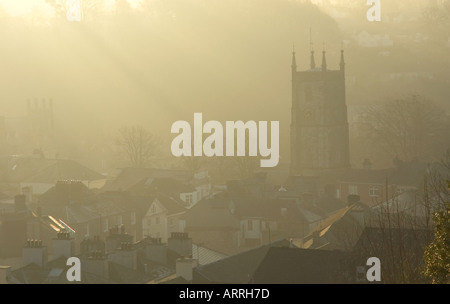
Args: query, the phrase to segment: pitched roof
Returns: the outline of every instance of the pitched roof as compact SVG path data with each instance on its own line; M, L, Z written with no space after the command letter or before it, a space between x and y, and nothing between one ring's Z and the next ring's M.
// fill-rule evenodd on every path
M227 198L217 196L211 199L204 199L200 201L187 211L182 217L186 222L186 231L193 230L239 230L239 221L233 213L230 208L231 201Z
M227 257L227 255L197 244L192 244L192 258L198 260L199 265L206 265L220 260L226 257Z
M11 283L22 284L109 284L114 283L107 279L85 271L81 270L81 282L69 282L67 279L66 273L69 268L66 264L66 257L60 257L48 262L46 266L40 267L33 263L12 271Z
M168 215L176 214L184 212L187 210L183 205L182 201L178 201L172 197L170 197L162 193L158 193L156 197L158 201L167 212Z
M121 169L119 175L115 179L108 181L102 189L102 190L107 191L119 190L126 191L139 183L145 179L154 178L172 178L179 181L188 181L193 178L193 172L186 170L171 170L167 169L145 168L129 168L131 167Z
M354 204L340 210L326 218L303 239L303 248L318 248L331 250L335 249L344 250L350 250L356 242L363 230L365 225L369 223L373 214L372 213L369 208L361 204ZM318 238L314 239L316 234Z
M197 283L234 283L232 284L248 283L255 271L257 269L271 247L286 247L290 245L289 241L284 239L265 245L243 252L237 254L206 265L200 265L194 269L194 281Z
M4 175L0 175L0 181L15 182L54 183L59 180L75 180L88 181L105 179L104 176L72 160L54 159L49 159L30 157L15 157L7 156L5 157L0 157L0 172L4 171Z
M253 277L249 282L257 284L320 284L343 283L351 283L355 282L354 274L356 265L352 264L350 254L338 251L334 251L310 249L306 249L279 247L272 247L268 252L256 270Z
M150 178L146 177L139 182L133 186L129 188L130 193L135 194L142 195L146 195L153 194L159 192L164 193L168 195L176 195L182 193L190 193L196 191L195 188L180 181L172 178Z

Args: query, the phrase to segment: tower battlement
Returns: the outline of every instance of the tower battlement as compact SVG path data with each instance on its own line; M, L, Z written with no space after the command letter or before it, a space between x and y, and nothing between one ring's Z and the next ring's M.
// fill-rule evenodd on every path
M344 51L341 52L339 70L329 70L326 61L326 52L323 50L321 67L315 65L314 50L311 50L310 69L297 72L295 53L294 51L291 68L292 74L292 97L291 120L291 174L307 176L315 175L319 172L330 169L349 168L349 137L345 88L345 72Z

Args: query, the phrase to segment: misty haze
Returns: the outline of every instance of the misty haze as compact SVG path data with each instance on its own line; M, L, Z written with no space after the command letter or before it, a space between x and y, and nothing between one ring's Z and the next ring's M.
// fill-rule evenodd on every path
M381 0L380 21L369 19L366 0L72 0L0 1L0 238L0 284L171 284L206 283L210 284L393 283L449 283L450 113L450 0Z

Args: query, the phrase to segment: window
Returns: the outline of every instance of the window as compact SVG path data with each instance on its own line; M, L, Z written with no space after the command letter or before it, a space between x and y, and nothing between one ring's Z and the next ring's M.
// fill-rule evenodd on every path
M159 224L160 222L160 218L158 217L156 217L156 224Z
M156 206L153 204L151 208L151 213L156 213Z
M102 224L104 233L105 231L106 233L109 229L109 226L108 219L103 219Z
M357 185L349 185L349 194L352 195L358 195L358 189Z
M370 186L369 189L369 196L379 196L379 188L376 186Z
M193 196L192 194L189 194L185 195L185 202L189 205L191 205L193 200Z
M169 226L172 227L174 226L174 221L171 217L169 220Z
M122 215L118 215L117 218L117 222L119 226L122 225L123 221Z
M86 236L89 236L90 234L90 227L89 223L87 224L86 225Z
M147 225L150 226L151 226L152 222L151 218L150 217L147 221Z
M248 220L248 224L247 227L248 229L246 230L251 231L253 230L253 221L252 220Z
M136 214L137 213L133 212L131 214L131 223L132 225L136 224Z
M266 222L264 221L262 221L261 228L262 226L262 230L266 230Z

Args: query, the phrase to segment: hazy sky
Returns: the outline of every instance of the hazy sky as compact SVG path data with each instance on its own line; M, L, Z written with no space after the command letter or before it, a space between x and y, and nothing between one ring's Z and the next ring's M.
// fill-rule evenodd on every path
M53 16L54 14L53 8L48 4L46 0L0 0L0 6L7 10L8 13L14 16L26 15L30 13L34 10L38 10L48 16ZM126 0L131 6L137 8L142 2L142 0ZM107 9L111 9L116 1L114 0L104 0L105 6ZM64 0L59 2L64 3Z
M0 116L20 116L25 114L27 98L54 98L57 127L71 132L73 138L82 138L89 134L113 134L121 125L141 123L164 137L171 137L170 126L176 119L192 120L194 112L202 112L205 120L280 120L281 156L289 149L289 134L291 99L290 71L292 44L296 45L298 69L307 69L309 64L309 33L312 28L316 51L316 63L321 64L322 44L326 42L328 68L338 69L341 44L342 39L349 40L365 26L365 1L361 1L361 7L349 17L359 21L363 26L344 32L341 24L317 7L307 3L283 0L168 0L128 1L135 9L130 12L124 5L115 10L114 0L107 3L108 12L88 10L84 14L85 20L79 23L71 23L54 15L51 7L43 0L0 1L8 13L0 11ZM449 57L443 46L419 49L403 48L391 52L399 61L392 65L391 60L373 52L356 48L354 44L346 49L347 77L358 81L359 93L349 85L347 104L378 101L371 93L395 95L405 87L422 90L422 87L406 83L392 85L389 89L378 89L371 83L381 78L380 71L401 70L413 70L428 60L433 63L420 68L420 72L438 71L443 76L448 70ZM367 25L370 31L391 35L404 34L398 25L384 23L379 25ZM449 86L439 84L447 78L439 76L441 80L422 86L433 97L442 98ZM436 45L443 45L450 35L436 37ZM423 25L413 25L412 33L424 31Z

